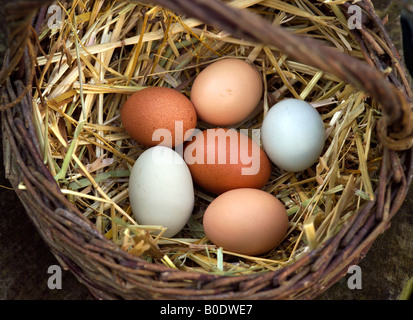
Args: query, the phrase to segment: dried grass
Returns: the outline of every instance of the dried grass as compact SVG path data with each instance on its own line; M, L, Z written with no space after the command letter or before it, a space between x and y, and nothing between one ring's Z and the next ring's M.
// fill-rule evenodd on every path
M128 2L75 0L58 3L62 9L64 19L60 28L44 26L39 35L40 42L47 55L38 57L39 72L38 81L41 91L34 96L34 119L45 162L59 184L63 193L95 223L97 229L123 249L154 263L160 263L176 269L234 275L273 270L298 259L301 253L318 247L339 230L341 225L367 201L374 198L374 189L380 156L375 152L376 141L375 124L381 113L364 94L333 76L294 61L274 48L241 40L194 19L181 17L160 7ZM240 255L217 248L206 239L202 226L202 214L215 196L197 190L194 212L186 228L174 239L162 238L163 226L139 226L132 218L128 198L128 176L134 161L145 150L131 139L122 127L119 117L119 108L130 94L147 86L167 86L175 88L189 96L193 79L205 65L226 57L237 57L255 64L264 77L265 92L261 110L241 124L238 128L259 128L269 107L283 98L300 98L312 103L320 113L325 124L327 138L325 151L315 167L299 173L281 172L274 166L271 179L264 189L281 200L287 208L290 219L290 227L283 243L265 256L257 257ZM352 38L342 14L335 5L345 1L336 1L329 4L306 0L287 1L271 0L260 1L232 0L230 5L259 13L274 24L280 24L291 31L319 39L355 57L363 57L360 47ZM150 234L154 230L162 232L157 236ZM208 127L205 123L199 122L199 128Z

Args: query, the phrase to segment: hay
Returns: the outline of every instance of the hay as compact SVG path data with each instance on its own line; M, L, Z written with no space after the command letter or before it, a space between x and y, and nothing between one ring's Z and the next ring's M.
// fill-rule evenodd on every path
M148 261L177 269L231 275L247 274L274 270L297 260L303 252L317 248L336 233L347 219L359 210L365 202L374 198L378 167L381 157L377 150L375 124L382 113L364 93L344 83L332 75L294 61L275 48L242 40L191 18L185 18L158 6L128 2L75 0L58 2L62 10L63 22L59 27L45 24L39 33L39 41L42 49L37 59L39 73L36 80L40 89L34 96L34 120L44 160L65 195L96 225L96 229L123 249ZM130 94L147 86L166 86L174 88L189 96L193 80L203 67L212 62L227 57L236 57L253 63L263 75L265 92L261 109L237 128L260 128L264 115L274 103L285 98L304 99L312 104L322 116L327 134L325 150L316 166L300 173L282 172L274 166L270 181L264 189L273 194L285 204L290 220L290 228L282 244L264 256L257 257L241 255L217 248L206 239L202 226L202 214L215 196L197 189L194 212L187 225L175 239L163 238L163 226L139 226L132 218L128 197L128 176L133 163L145 149L132 140L124 130L119 119L119 108ZM336 5L345 1L336 1L326 5L316 1L300 0L287 2L276 0L259 1L233 0L230 5L256 12L275 24L279 24L293 32L316 38L355 57L363 58L365 54L351 34L345 18ZM198 128L207 128L208 125L199 121ZM157 236L150 231L162 231Z

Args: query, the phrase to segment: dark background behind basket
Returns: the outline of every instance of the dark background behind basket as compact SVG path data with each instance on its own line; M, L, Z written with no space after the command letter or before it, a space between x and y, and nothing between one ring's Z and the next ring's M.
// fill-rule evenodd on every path
M48 267L58 263L37 232L26 214L18 198L8 182L4 177L3 161L0 161L0 207L2 219L0 226L0 299L91 299L89 293L85 287L78 282L70 272L63 272L62 290L50 290L47 286L47 281L50 276L47 272ZM391 228L377 239L368 253L366 258L360 262L363 277L362 290L350 290L347 285L348 277L344 277L318 298L323 299L397 299L406 282L413 274L411 259L413 255L413 242L410 236L413 232L413 191L411 187L403 206L393 219ZM389 22L387 26L397 47L401 49L401 38L398 8L392 0L373 0L378 13L389 12ZM408 16L403 27L409 27ZM0 148L0 159L2 159L2 148ZM413 62L413 52L410 58ZM407 65L411 64L407 58ZM413 27L413 19L410 25Z

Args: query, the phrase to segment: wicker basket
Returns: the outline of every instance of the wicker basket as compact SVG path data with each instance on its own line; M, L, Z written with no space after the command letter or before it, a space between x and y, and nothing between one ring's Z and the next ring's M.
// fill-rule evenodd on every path
M32 120L31 87L37 85L33 81L35 49L35 38L30 36L41 22L45 15L45 7L50 1L30 1L30 10L26 1L10 1L3 9L15 24L10 24L9 42L17 45L9 47L2 72L2 124L6 174L26 209L28 215L62 266L72 272L91 292L96 298L105 299L313 299L345 275L350 265L356 264L363 258L378 235L387 229L392 218L402 205L412 178L412 132L411 93L406 73L396 51L370 1L366 0L356 3L361 7L366 18L364 26L377 30L386 46L387 52L378 52L366 33L356 29L353 33L370 54L365 63L320 44L312 39L295 36L278 27L269 24L246 11L237 11L219 1L187 0L157 0L153 2L201 20L229 32L238 37L275 46L298 61L332 74L345 81L369 93L372 98L380 103L384 114L377 126L382 156L378 186L375 191L375 200L369 201L354 215L349 219L337 234L320 247L307 253L295 262L275 271L252 275L228 276L174 270L166 266L149 263L122 250L97 231L94 226L62 193L42 159ZM349 3L338 6L346 13ZM32 43L21 50L24 46L19 43ZM31 21L37 12L37 20Z

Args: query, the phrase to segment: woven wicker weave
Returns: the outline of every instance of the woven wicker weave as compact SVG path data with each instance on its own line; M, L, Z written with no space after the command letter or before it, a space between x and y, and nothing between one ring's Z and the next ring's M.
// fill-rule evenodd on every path
M411 181L413 167L411 93L406 73L396 51L370 1L366 0L358 2L368 17L365 26L376 29L387 46L387 53L379 55L361 31L354 30L354 35L370 54L365 63L321 45L311 39L295 36L278 27L269 24L246 11L236 11L218 1L204 0L158 0L154 2L228 31L235 36L276 46L296 60L323 70L369 93L372 98L380 102L384 112L377 127L382 146L382 157L379 184L375 191L375 200L367 202L358 213L349 218L340 231L322 246L306 254L294 263L272 272L232 277L219 275L177 271L165 266L149 263L122 250L97 231L92 223L64 196L41 158L31 115L31 92L25 88L32 86L33 68L34 45L24 46L20 43L29 43L31 33L31 15L11 33L10 42L17 45L9 47L2 73L2 124L6 174L26 209L27 213L50 248L63 267L72 271L81 283L88 287L96 298L110 299L313 299L345 275L349 266L357 263L363 258L378 235L387 229L391 220L402 204ZM33 14L38 13L34 25L44 17L45 9L40 10L40 5L50 3L46 1L31 2L29 11ZM20 8L28 8L27 1L18 1L10 9L10 17L19 21ZM389 66L394 68L385 78L382 73ZM11 74L18 62L23 67ZM342 4L342 9L345 14L348 4ZM19 57L17 63L9 57Z

